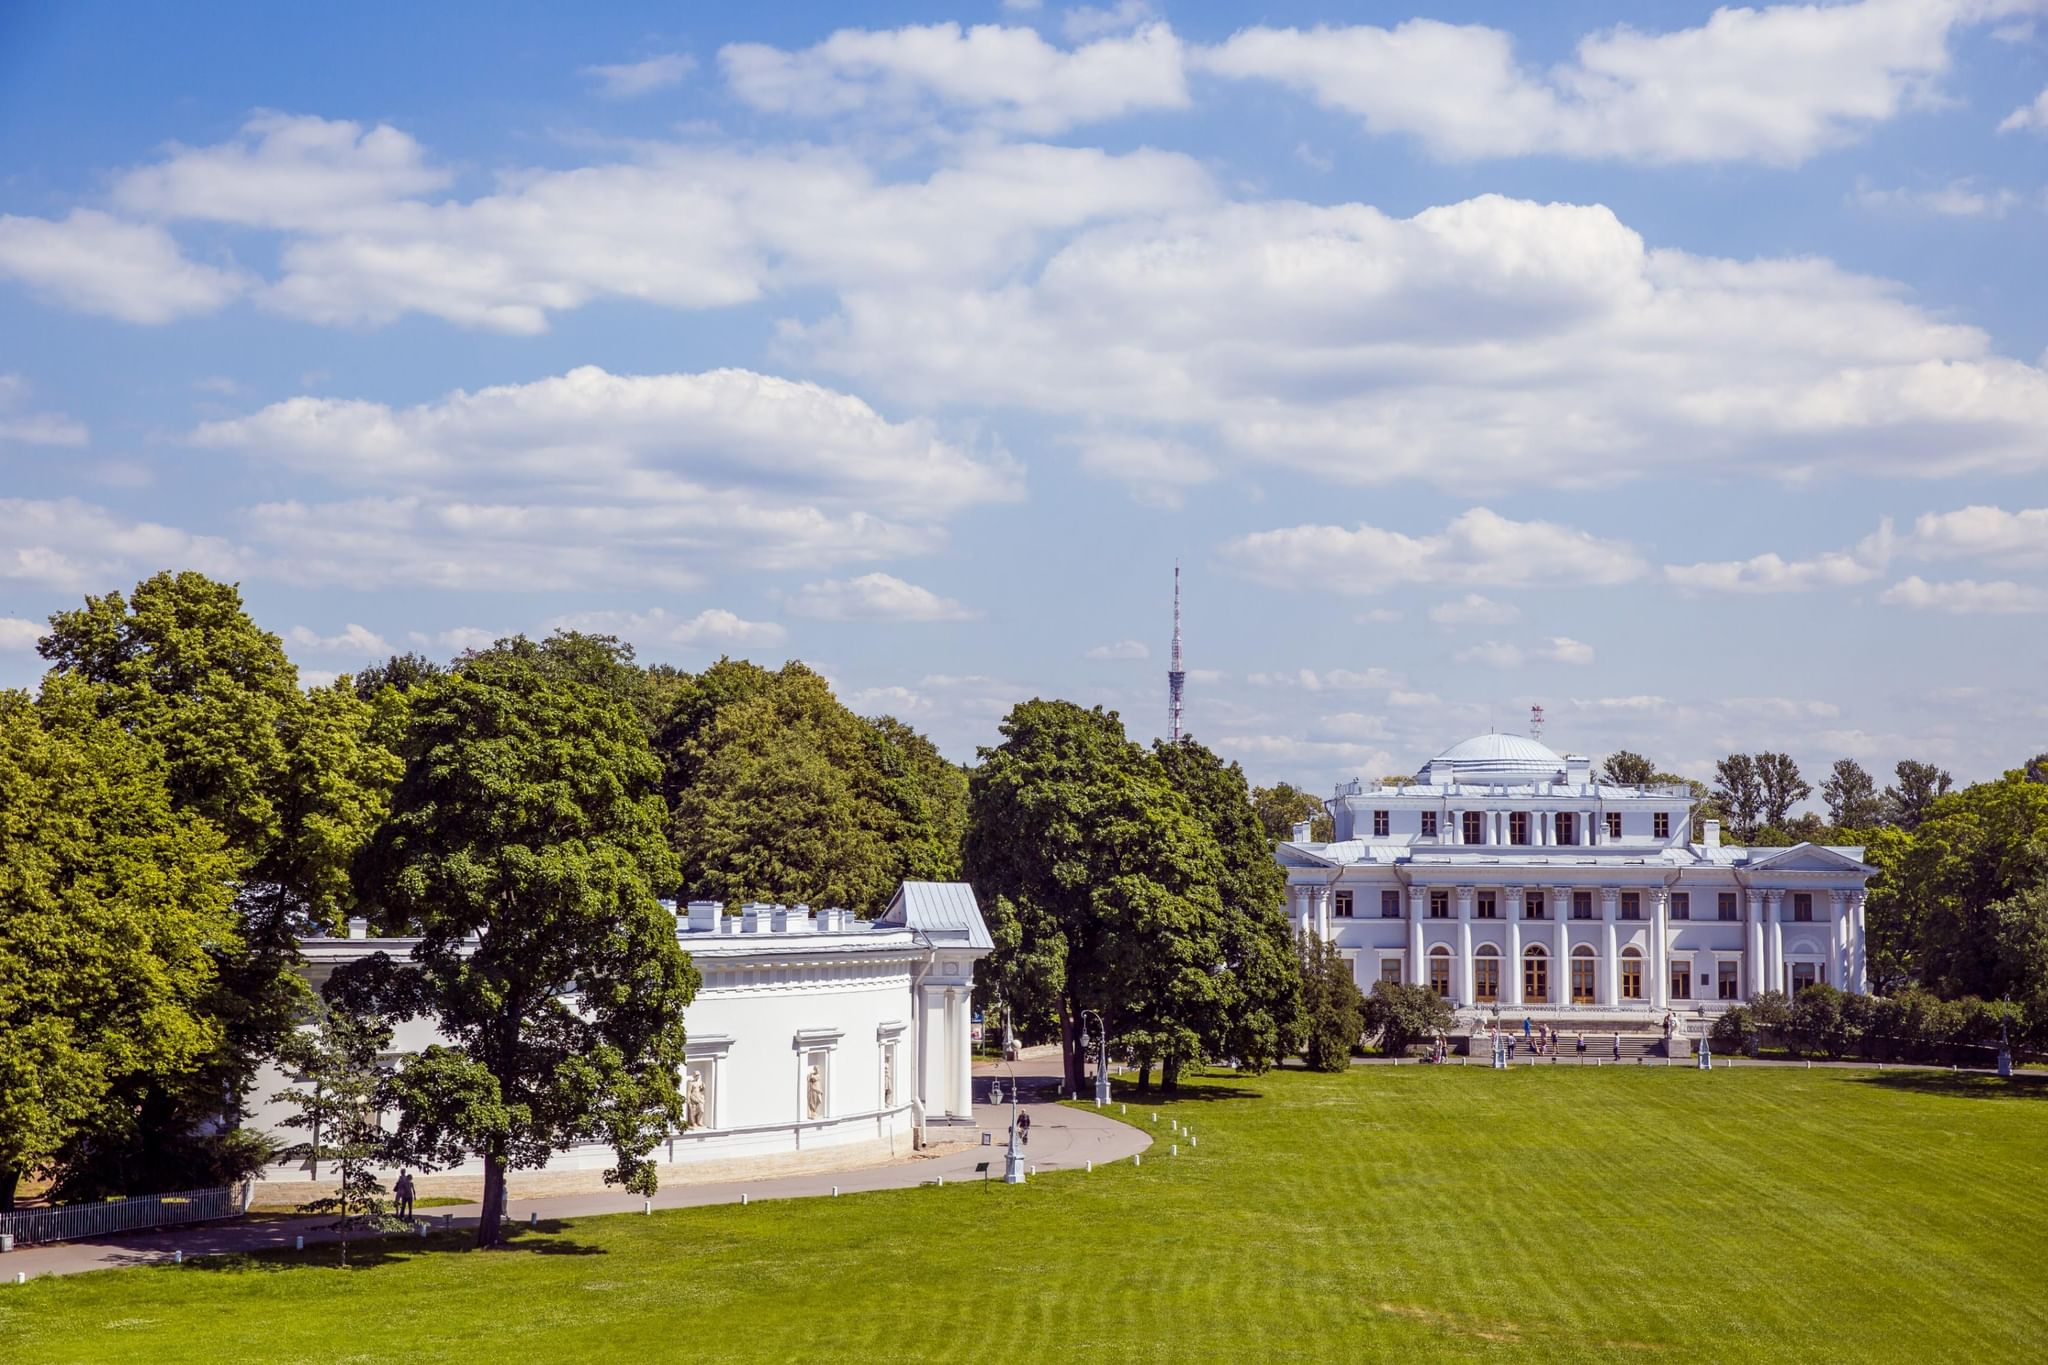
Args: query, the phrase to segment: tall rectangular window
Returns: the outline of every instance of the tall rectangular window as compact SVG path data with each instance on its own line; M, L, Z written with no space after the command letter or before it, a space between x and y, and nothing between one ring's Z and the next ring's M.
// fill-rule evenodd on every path
M1595 960L1590 956L1578 956L1571 960L1571 986L1572 1004L1588 1004L1594 1001Z
M1500 959L1496 956L1477 957L1474 962L1475 988L1475 999L1480 1002L1492 1003L1499 999L1500 989Z
M1813 899L1811 893L1795 893L1793 897L1793 921L1798 922L1813 922Z
M1674 1000L1690 1000L1692 996L1692 981L1691 960L1687 958L1673 958L1670 965L1670 997Z
M1399 985L1402 979L1402 961L1397 957L1383 957L1380 961L1379 981L1391 985Z
M1436 837L1438 833L1437 812L1424 810L1421 814L1421 834L1426 837Z
M1640 892L1623 892L1620 896L1619 918L1626 920L1640 920L1642 916Z
M1605 814L1608 841L1619 841L1622 837L1622 815L1618 812L1610 812Z
M1578 843L1576 815L1566 812L1560 812L1555 815L1556 841L1560 846L1572 846Z
M1659 840L1664 840L1670 838L1670 830L1671 818L1669 812L1655 812L1653 816L1653 837Z
M1644 998L1643 977L1643 958L1632 952L1623 955L1619 968L1621 997L1625 999L1639 1000Z
M1441 890L1433 890L1428 893L1429 897L1429 917L1433 919L1444 919L1449 918L1449 892Z
M1491 891L1481 891L1476 893L1475 917L1481 919L1498 919L1496 893Z
M1818 980L1817 968L1811 963L1792 963L1790 969L1790 993L1795 999L1801 991L1816 984Z
M1467 811L1462 814L1462 841L1467 844L1480 844L1484 843L1484 816L1482 812Z
M1398 889L1387 889L1381 891L1380 904L1380 914L1383 919L1397 919L1402 917L1401 894Z
M1515 845L1526 845L1530 843L1530 815L1526 812L1512 812L1509 817L1509 826L1510 842Z
M1524 897L1524 919L1541 920L1546 918L1546 908L1545 893L1538 891L1528 891Z
M1547 961L1545 957L1532 953L1524 958L1524 995L1526 1003L1535 1004L1548 1003Z
M1591 920L1593 916L1593 897L1591 892L1572 892L1572 918L1579 920Z
M1724 892L1717 895L1718 919L1725 922L1735 922L1739 917L1737 895L1731 892Z
M1354 918L1353 892L1349 890L1339 890L1334 893L1334 904L1333 913L1335 918Z
M1673 892L1670 897L1669 917L1674 920L1690 920L1690 902L1689 893Z
M1377 837L1385 837L1389 835L1390 829L1390 813L1385 810L1374 810L1373 815L1373 834Z
M1739 963L1729 960L1719 960L1717 964L1717 998L1721 1000L1734 1000L1739 998Z
M1431 990L1441 998L1450 998L1450 960L1447 953L1432 954L1429 960L1429 982Z

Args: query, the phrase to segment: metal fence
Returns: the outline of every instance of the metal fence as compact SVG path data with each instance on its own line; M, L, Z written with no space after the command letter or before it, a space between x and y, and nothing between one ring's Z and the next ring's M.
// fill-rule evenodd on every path
M247 1213L254 1183L247 1181L225 1187L169 1193L93 1203L0 1213L0 1233L11 1234L17 1245L56 1242L228 1218Z

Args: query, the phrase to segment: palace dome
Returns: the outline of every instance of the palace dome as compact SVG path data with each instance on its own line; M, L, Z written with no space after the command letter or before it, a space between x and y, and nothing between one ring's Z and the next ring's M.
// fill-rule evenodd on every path
M1427 765L1419 776L1427 782L1431 770L1442 764L1449 764L1451 780L1461 784L1524 784L1554 779L1565 771L1565 759L1538 741L1510 734L1489 733L1469 738L1445 750Z

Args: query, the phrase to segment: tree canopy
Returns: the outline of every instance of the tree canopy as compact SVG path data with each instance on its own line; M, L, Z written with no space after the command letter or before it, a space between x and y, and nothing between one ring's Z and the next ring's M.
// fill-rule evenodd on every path
M97 713L93 684L57 675L34 702L21 692L0 692L0 1208L11 1208L21 1174L52 1165L84 1134L120 1135L133 1112L117 1099L153 1085L179 1087L222 1047L224 1026L213 1004L219 986L214 951L238 941L230 881L236 863L217 827L172 802L168 772L157 750Z
M608 1140L619 1158L606 1179L652 1192L652 1144L682 1121L683 1012L699 982L655 893L678 880L658 790L661 771L637 714L600 684L560 674L524 649L487 651L412 692L403 771L387 820L358 859L358 877L377 899L385 928L418 936L413 966L451 1044L408 1058L396 1083L399 1149L422 1164L447 1164L469 1150L483 1155L486 1185L479 1244L499 1242L498 1200L509 1168L543 1165L550 1153L580 1141ZM367 972L391 976L391 968L372 959Z
M1314 842L1326 842L1334 838L1334 821L1322 800L1283 781L1271 788L1254 788L1250 796L1269 844L1292 839L1292 825L1305 821L1311 824L1310 839Z

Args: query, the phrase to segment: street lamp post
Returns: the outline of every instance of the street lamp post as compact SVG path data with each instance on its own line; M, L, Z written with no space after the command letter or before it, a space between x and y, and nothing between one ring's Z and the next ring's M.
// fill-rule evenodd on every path
M1018 1091L1014 1067L1010 1067L1010 1120L1004 1179L1006 1184L1019 1184L1025 1182L1024 1156L1021 1149L1018 1121Z
M1084 1034L1089 1016L1094 1016L1097 1046L1097 1061L1095 1081L1095 1103L1098 1108L1106 1107L1110 1100L1110 1091L1107 1067L1107 1048L1106 1023L1099 1011L1085 1010L1082 1015Z

